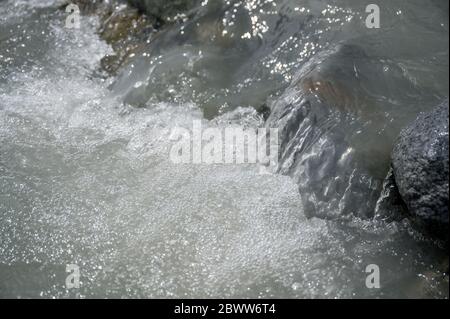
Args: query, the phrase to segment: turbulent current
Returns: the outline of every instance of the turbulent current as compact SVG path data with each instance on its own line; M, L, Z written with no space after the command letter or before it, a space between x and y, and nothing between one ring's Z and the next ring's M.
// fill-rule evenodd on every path
M161 297L197 297L376 298L413 297L448 298L448 255L440 246L413 230L406 220L391 222L375 216L375 204L388 169L393 141L402 127L448 96L448 1L381 1L381 29L366 28L366 1L207 1L153 34L114 76L101 71L101 60L114 50L98 33L100 22L96 15L81 15L79 30L64 27L68 13L61 9L61 0L0 0L0 297L26 298ZM203 127L223 127L232 124L255 128L282 123L276 114L311 92L319 91L308 107L316 110L290 132L290 123L281 135L281 161L277 174L261 174L258 166L247 164L176 164L169 160L172 128L191 127L194 120L202 121ZM81 277L80 289L66 289L66 265L78 265ZM374 264L380 268L381 289L369 289L366 285L366 266ZM335 109L323 111L324 105L331 105Z

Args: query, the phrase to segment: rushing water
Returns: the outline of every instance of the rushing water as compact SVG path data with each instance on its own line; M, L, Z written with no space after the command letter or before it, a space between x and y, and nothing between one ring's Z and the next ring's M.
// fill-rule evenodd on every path
M211 1L174 26L165 27L116 77L106 77L100 70L100 59L113 51L97 34L97 17L82 16L81 29L64 28L66 13L58 8L59 1L2 0L0 10L0 297L321 297L332 298L359 297L448 297L448 278L441 273L449 268L446 253L411 229L406 221L390 223L371 219L373 208L361 204L374 200L364 191L351 199L353 206L369 207L346 218L309 218L303 193L314 192L316 176L283 159L279 175L263 175L255 165L203 165L173 164L169 159L171 128L192 126L192 120L203 120L203 125L224 127L230 123L256 128L265 124L264 107L281 108L304 95L299 77L328 82L342 90L330 96L325 89L319 105L328 103L341 110L350 109L352 116L333 123L314 147L332 144L344 153L350 148L357 150L354 160L379 184L387 171L389 153L397 132L420 112L430 108L448 95L448 3L444 1L385 1L380 31L364 28L365 6L361 1L236 1L231 8L227 1ZM349 174L342 166L325 165L323 171L317 161L328 157L326 152L309 163L312 153L301 153L310 168L317 164L327 187L340 175ZM66 290L66 264L78 264L81 272L81 289ZM382 289L366 289L366 265L380 265ZM338 192L315 202L333 217L344 214L332 204L343 195ZM360 78L353 77L355 68Z

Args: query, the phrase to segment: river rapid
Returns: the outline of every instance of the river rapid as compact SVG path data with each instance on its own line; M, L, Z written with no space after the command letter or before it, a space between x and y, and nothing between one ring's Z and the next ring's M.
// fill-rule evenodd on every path
M418 115L448 97L448 1L383 1L380 29L366 29L365 1L218 1L204 1L202 6L178 18L177 23L162 28L113 76L101 70L101 59L114 53L112 47L99 36L100 19L95 15L81 16L80 29L65 28L66 14L58 0L0 0L0 297L27 298L109 297L124 298L267 298L418 298L448 298L448 252L411 228L407 220L391 222L375 217L375 204L389 167L389 155L398 132ZM256 165L199 164L176 164L169 160L172 130L177 127L190 128L196 119L205 127L225 127L231 124L254 128L281 123L274 112L266 114L264 110L291 105L311 87L311 81L326 83L331 89L313 86L321 92L311 106L333 104L333 111L316 113L317 123L305 122L293 132L309 132L315 124L323 131L293 139L289 133L280 147L284 152L276 174L262 174ZM82 279L78 289L66 289L66 264L78 265ZM382 288L366 288L367 265L379 265ZM291 150L293 142L307 145L300 155ZM351 158L342 165L345 153Z

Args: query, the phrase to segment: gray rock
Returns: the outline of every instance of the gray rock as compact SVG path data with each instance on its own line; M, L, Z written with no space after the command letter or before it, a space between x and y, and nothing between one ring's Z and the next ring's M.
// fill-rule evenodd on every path
M413 223L423 232L448 241L449 214L448 209L449 187L449 143L448 100L433 111L419 116L412 124L402 131L394 148L392 158L392 165L396 183L400 194L408 209L408 214Z
M290 86L271 106L271 113L267 121L267 126L279 128L280 150L278 172L292 177L298 185L303 204L303 210L306 216L328 219L343 218L354 216L365 218L373 217L376 202L380 192L385 174L383 158L386 152L386 166L388 166L390 153L379 150L379 146L386 147L377 134L377 129L370 127L370 123L376 123L382 121L373 114L374 107L368 103L363 102L364 93L359 75L353 70L358 69L361 74L376 74L377 67L359 46L348 44L342 44L322 52L303 66Z

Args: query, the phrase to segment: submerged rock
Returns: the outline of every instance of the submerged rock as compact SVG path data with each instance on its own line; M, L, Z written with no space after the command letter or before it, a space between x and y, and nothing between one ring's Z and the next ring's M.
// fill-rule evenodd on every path
M144 107L161 101L175 103L193 103L201 109L205 118L210 119L240 107L252 107L263 112L265 105L270 103L268 99L278 94L288 86L291 80L290 73L309 56L314 54L313 50L306 50L300 55L295 55L285 42L299 40L299 46L304 48L311 40L317 40L318 36L314 35L308 38L308 42L300 40L302 34L316 28L318 21L306 12L294 12L295 3L258 2L251 5L246 1L218 1L204 1L197 7L193 1L186 14L178 15L177 22L165 25L145 48L146 56L139 56L133 60L133 66L124 69L113 84L113 91L124 97L125 103L133 106ZM146 2L140 0L138 6L143 7ZM172 2L167 2L167 6L173 6Z
M364 73L375 73L371 60L366 55L358 46L347 44L337 46L318 55L303 67L292 84L272 106L267 126L279 128L280 146L279 172L293 177L298 184L306 215L324 218L333 218L346 215L353 215L365 218L373 214L384 176L383 162L389 158L389 153L384 150L385 144L377 142L377 128L370 124L378 122L377 115L373 112L375 108L365 99L358 74L354 70ZM367 148L367 139L372 141L371 147Z
M289 87L284 92L271 106L271 111L266 126L279 128L280 152L278 172L290 176L297 182L304 205L304 210L307 215L326 219L353 215L361 218L372 218L378 210L386 210L385 206L377 203L383 188L383 182L390 167L392 148L404 122L410 115L415 117L416 110L409 106L408 96L417 96L417 92L410 78L401 70L366 51L359 45L347 41L319 53L302 66ZM400 97L396 90L391 90L385 78L395 78L397 87L401 87L403 91ZM397 201L395 209L401 211L403 205L402 201ZM395 183L387 183L385 189L392 188ZM396 103L384 103L387 99Z
M101 68L110 75L115 75L121 67L129 62L131 58L142 51L150 40L155 30L156 20L142 13L138 9L127 4L120 0L111 0L107 1L103 0L68 0L59 8L64 11L68 4L74 4L78 6L82 15L95 15L99 17L99 27L98 32L101 38L107 42L113 48L113 53L106 56L101 60Z
M449 221L448 201L449 197L449 124L448 120L449 112L447 101L438 106L434 111L420 115L412 124L402 131L393 151L392 160L392 165L396 183L400 194L408 209L408 214L413 223L422 231L433 236L448 241Z
M139 13L137 9L126 6L119 6L114 8L102 21L99 34L106 42L112 46L114 53L103 58L101 62L103 69L110 74L115 74L121 66L127 63L130 58L134 57L137 53L142 51L154 32L153 21L148 17Z

